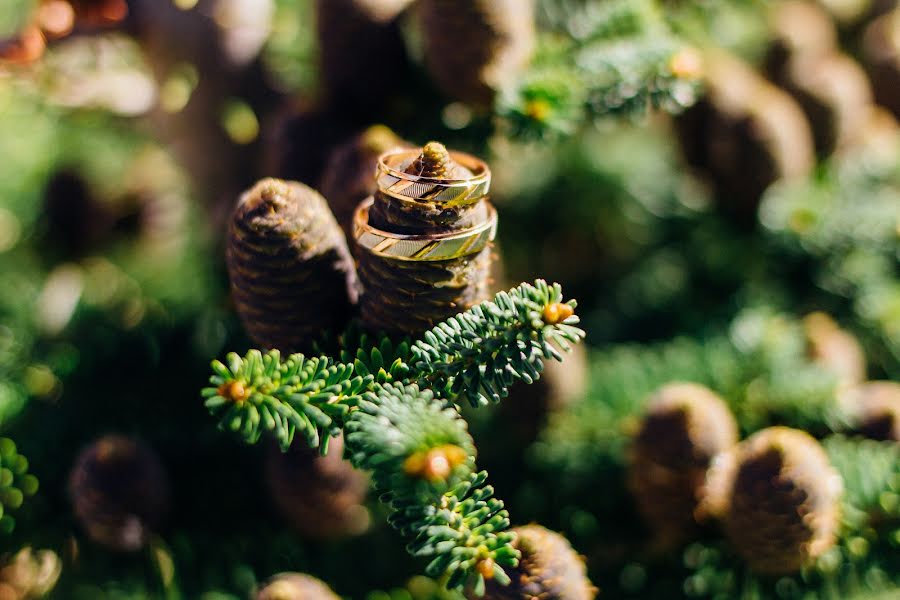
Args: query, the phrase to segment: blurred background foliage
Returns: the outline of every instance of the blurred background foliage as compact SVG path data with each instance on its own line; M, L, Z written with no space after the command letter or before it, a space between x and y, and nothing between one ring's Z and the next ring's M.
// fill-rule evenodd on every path
M22 547L51 549L62 566L51 598L246 598L260 581L282 570L311 572L346 597L405 600L448 597L405 552L371 497L368 532L346 539L313 539L284 525L265 481L266 450L244 447L213 429L197 396L212 356L249 347L229 304L222 249L223 225L239 193L261 176L289 177L320 187L337 152L370 125L383 124L413 143L435 139L486 158L493 170L492 199L500 212L498 289L538 276L559 282L578 303L591 352L547 374L539 395L523 391L492 413L469 415L484 464L517 522L537 521L568 534L605 598L889 598L900 591L900 458L894 443L838 437L856 426L839 401L845 362L817 356L807 314L821 310L862 345L862 381L900 377L900 128L900 8L885 0L538 0L530 62L491 43L531 35L527 0L495 4L496 20L484 30L447 18L443 33L430 31L411 3L369 0L0 0L0 432L16 442L2 457L24 455L40 489L0 520L7 565ZM676 550L657 556L625 483L629 445L651 392L676 379L706 384L725 398L745 435L774 423L800 427L821 439L845 482L847 515L884 508L878 526L861 535L857 526L808 573L774 579L754 577L715 532L707 531ZM81 448L110 431L136 436L158 452L172 488L170 517L139 553L113 553L90 540L73 515L69 473ZM477 71L478 56L453 61L447 48L480 46L506 80L465 82L454 69ZM2 572L0 579L21 598L39 597Z

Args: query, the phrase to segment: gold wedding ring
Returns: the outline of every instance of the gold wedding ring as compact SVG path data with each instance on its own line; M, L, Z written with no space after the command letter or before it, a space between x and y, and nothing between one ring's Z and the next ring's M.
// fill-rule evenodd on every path
M450 155L456 163L470 170L474 176L463 179L430 178L403 172L420 154L420 149L398 149L387 152L379 157L376 169L376 180L379 191L383 194L405 202L428 203L440 206L453 207L474 204L488 195L491 177L490 170L485 162L469 154L451 151Z
M497 227L497 213L493 206L487 204L488 218L482 223L468 229L441 234L421 235L408 235L392 233L375 228L369 224L369 210L375 200L370 196L359 205L354 217L354 236L358 245L376 255L396 260L411 261L433 261L448 260L474 254L481 251L495 238Z

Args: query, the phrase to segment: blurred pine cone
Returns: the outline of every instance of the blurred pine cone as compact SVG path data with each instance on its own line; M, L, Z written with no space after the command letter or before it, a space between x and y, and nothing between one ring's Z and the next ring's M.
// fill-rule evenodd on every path
M818 363L837 376L840 382L844 384L853 384L863 382L866 377L866 359L861 345L854 335L843 329L827 314L820 312L816 312L805 317L803 322L807 343L807 353L814 363Z
M377 115L391 91L396 88L408 64L408 59L397 19L412 0L317 0L317 32L319 44L320 73L329 103L341 106L359 115Z
M357 291L356 274L343 234L323 197L303 184L265 178L243 195L234 213L229 233L226 257L234 301L243 324L253 341L261 346L291 352L307 349L322 333L342 328L350 318Z
M488 245L476 253L448 260L430 261L403 261L380 256L361 248L357 249L360 279L364 289L360 304L362 320L368 329L402 335L417 335L450 317L489 298L491 282L492 245ZM377 191L374 203L369 211L369 223L379 229L395 233L424 235L462 230L483 222L490 217L485 199L460 207L447 207L427 202L397 201ZM429 141L416 159L410 161L406 168L407 173L436 178L465 179L473 176L470 170L456 163L443 145Z
M891 440L900 442L900 383L889 381L870 381L843 390L838 398L843 410L850 415L853 422L853 428L866 437L877 440Z
M375 193L377 188L373 175L375 171L378 157L383 153L393 148L412 146L384 125L373 125L336 148L331 152L318 188L326 199L349 240L353 237L353 216L360 202Z
M647 412L633 442L628 470L628 485L635 499L640 512L652 528L661 548L667 549L680 542L694 525L694 514L708 467L715 456L737 443L738 437L736 422L725 402L708 388L692 383L670 383L658 390L650 400Z
M518 567L506 570L512 581L507 587L499 584L488 578L484 600L589 600L595 597L597 590L588 579L584 562L563 536L536 524L517 527L511 530L518 535L513 545L522 553ZM477 597L470 593L469 598Z
M30 600L44 597L53 589L59 578L62 568L61 561L55 553L49 550L32 551L31 547L26 547L11 557L6 558L0 571L0 600Z
M741 222L751 225L756 224L756 213L762 193L777 179L806 176L815 164L812 133L801 108L789 95L766 81L748 65L736 58L719 54L711 54L706 57L706 83L708 91L704 98L676 119L677 133L688 164L706 175L714 186L717 200L724 211L733 215Z
M255 600L340 600L340 596L336 594L323 582L306 574L294 573L282 573L271 578L255 595Z
M366 476L343 459L343 440L339 437L331 439L328 455L322 457L316 449L311 449L295 442L287 452L281 452L275 445L271 446L265 465L266 479L270 494L279 511L295 530L307 537L316 539L331 538L360 534L367 529L369 522L368 512L364 505L368 484Z
M765 71L769 76L777 81L792 58L799 56L817 56L832 52L838 47L837 30L831 18L821 5L811 0L787 0L771 5L769 17L769 28L771 37L764 61Z
M418 11L424 39L425 63L437 86L449 97L472 104L486 106L491 104L496 92L526 67L533 51L535 38L534 9L532 0L422 0Z
M111 549L121 551L135 551L144 546L153 530L160 525L169 505L169 491L167 478L162 465L153 450L136 440L121 435L107 435L92 443L78 457L69 477L69 491L76 517L92 540Z
M876 102L891 111L895 117L900 118L900 6L892 11L874 20L865 30L863 44L863 61L873 86Z
M811 436L803 431L782 427L771 427L757 433L717 458L709 470L701 511L721 519L727 536L738 554L758 573L775 575L794 573L817 558L834 545L840 522L840 502L843 484L840 476L830 463L822 446Z

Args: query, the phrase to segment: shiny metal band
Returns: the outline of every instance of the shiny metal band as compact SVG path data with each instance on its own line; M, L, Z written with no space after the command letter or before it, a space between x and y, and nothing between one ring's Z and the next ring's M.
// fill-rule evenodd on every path
M405 168L419 156L420 149L401 149L389 151L380 157L376 168L376 181L379 191L384 194L403 201L425 202L443 206L461 206L475 203L488 195L491 177L490 170L485 162L471 155L458 152L449 152L456 163L470 170L474 176L464 179L448 179L424 177L403 172Z
M495 238L497 227L497 213L493 206L487 205L489 213L488 218L484 223L461 231L431 235L403 235L380 230L368 224L369 211L374 199L370 196L359 205L354 218L354 237L358 245L376 255L398 260L411 261L437 261L453 259L477 253L486 247Z

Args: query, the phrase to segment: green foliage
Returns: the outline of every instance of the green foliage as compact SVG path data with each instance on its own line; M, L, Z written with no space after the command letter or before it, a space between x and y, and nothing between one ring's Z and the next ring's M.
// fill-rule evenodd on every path
M790 252L816 258L814 276L818 285L829 293L850 299L858 319L876 333L886 351L875 356L893 376L900 372L900 283L897 278L900 253L897 231L897 207L900 203L900 148L894 139L886 147L878 146L860 148L825 165L821 173L807 179L776 184L767 192L760 210L760 221L777 242Z
M530 384L539 378L545 359L563 360L557 346L565 350L584 337L583 331L577 328L578 317L573 314L559 323L547 323L542 313L545 307L563 302L561 286L538 280L535 285L523 284L507 292L499 292L493 302L486 302L451 318L424 334L411 348L413 366L423 380L430 382L439 393L446 393L452 398L463 395L474 407L498 401L507 396L510 385L520 380ZM569 301L566 305L574 309L575 301Z
M226 359L227 365L218 361L211 363L214 374L210 379L212 386L202 390L206 406L218 420L220 428L239 433L249 443L256 443L264 432L271 432L283 450L289 448L297 431L301 432L309 447L322 447L324 453L327 439L339 431L347 414L355 407L372 382L372 377L353 376L353 366L344 364L333 364L328 357L306 358L301 354L293 354L282 362L278 350L273 350L264 355L257 350L250 350L243 358L231 352Z
M433 394L414 385L386 384L380 388L374 401L363 401L347 422L347 444L352 462L358 467L372 472L374 487L393 511L389 521L403 534L412 538L408 548L412 555L433 558L426 569L427 574L436 577L447 576L447 588L462 588L469 584L483 590L484 578L475 568L481 560L491 559L497 566L493 574L500 580L509 580L500 566L515 566L518 553L510 546L513 536L503 531L509 526L509 519L501 501L492 498L493 488L484 485L488 473L474 473L474 444L466 430L466 424L454 407L434 398ZM465 460L454 466L448 476L432 481L410 475L406 465L409 457L449 444L460 448L466 452Z
M575 132L584 121L612 116L642 115L653 108L676 112L693 103L696 95L696 82L673 71L672 58L686 45L671 32L657 3L653 0L611 0L601 3L576 1L542 3L542 16L546 26L530 71L521 78L518 86L504 93L498 103L498 116L515 137L548 137Z
M15 526L15 520L9 512L21 507L25 497L34 495L38 488L38 479L28 472L29 466L28 460L17 452L16 444L8 438L0 438L0 532L10 533Z
M309 358L297 353L282 361L279 352L251 350L243 358L231 352L225 362L213 361L209 387L202 389L205 405L223 430L235 432L248 443L255 443L267 433L286 451L298 430L307 444L326 453L328 439L344 430L348 455L355 466L372 472L373 484L392 511L390 523L412 540L407 548L413 555L432 558L426 570L430 576L444 578L449 588L483 590L485 565L493 565L493 576L499 581L509 581L502 567L515 565L519 553L510 545L509 516L486 482L487 473L475 471L475 446L455 403L463 396L475 407L502 399L516 380L532 383L540 377L545 359L557 359L585 336L574 313L575 301L563 302L561 286L538 280L533 285L523 284L453 317L423 334L423 339L410 346L406 340L395 344L384 337L371 339L353 328L342 336L341 363L324 356ZM430 472L428 462L434 453L450 452L437 458L447 466Z

